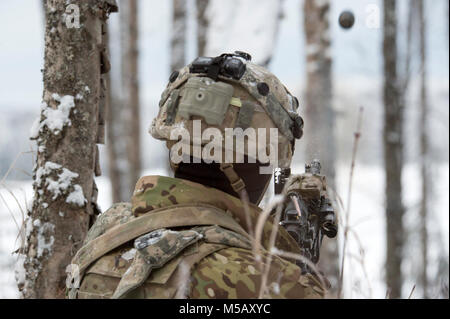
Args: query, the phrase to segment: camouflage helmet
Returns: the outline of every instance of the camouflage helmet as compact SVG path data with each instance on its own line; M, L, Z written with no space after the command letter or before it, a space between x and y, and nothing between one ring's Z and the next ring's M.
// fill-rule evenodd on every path
M266 134L264 139L259 134L246 136L248 143L254 142L258 148L263 147L265 151L277 149L277 167L284 168L290 167L295 145L295 139L301 138L303 131L303 119L297 114L298 100L286 88L277 77L264 68L252 63L249 55L240 51L233 54L223 54L214 58L200 57L179 71L172 73L170 81L162 95L159 105L160 109L150 128L150 133L154 138L166 141L168 148L181 141L177 132L181 129L187 130L192 137L194 133L194 120L200 120L202 134L209 128L218 128L223 135L230 128L245 133L250 128L256 130L265 129ZM250 157L254 154L247 145L242 149L237 149L233 142L232 147L233 157L246 155ZM223 152L227 151L228 145L222 140L218 146ZM277 139L272 139L269 134L270 129L275 129L278 133ZM194 141L190 140L190 148Z

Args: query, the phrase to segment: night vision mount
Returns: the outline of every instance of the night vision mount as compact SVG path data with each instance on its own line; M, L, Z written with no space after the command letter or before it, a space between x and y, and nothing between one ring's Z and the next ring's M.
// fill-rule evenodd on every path
M240 51L236 51L232 54L226 53L216 57L199 57L195 59L192 63L190 67L190 73L206 74L207 76L215 81L217 81L219 75L237 80L240 80L244 74L246 70L246 61L251 61L252 58L250 54Z

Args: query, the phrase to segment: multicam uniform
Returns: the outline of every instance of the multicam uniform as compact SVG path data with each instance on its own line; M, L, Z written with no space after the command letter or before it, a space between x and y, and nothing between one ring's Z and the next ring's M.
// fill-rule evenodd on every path
M263 297L280 298L321 298L324 294L324 287L314 275L304 274L294 262L273 255L267 277L263 275L271 233L274 228L272 216L265 221L261 241L262 249L259 255L253 252L254 244L252 235L261 212L257 206L240 200L246 195L246 185L231 165L221 164L220 168L229 181L236 196L194 182L168 177L144 177L137 183L131 204L124 203L115 205L99 217L73 261L80 273L81 287L68 290L71 298L259 298L263 278L267 280ZM194 71L191 64L172 75L166 90L162 94L159 113L151 127L152 136L166 142L169 148L180 140L172 140L171 134L182 127L193 134L195 120L201 120L201 133L210 128L219 129L222 133L228 128L278 129L279 134L277 138L262 143L264 150L270 147L278 150L278 167L289 168L294 150L295 140L301 138L303 122L297 112L298 102L274 75L263 68L247 61L245 71L240 78L221 75L219 66L215 64L207 74ZM299 254L299 246L283 227L279 227L275 245L278 250ZM248 148L242 149L232 148L233 156L250 155ZM221 150L226 151L227 145L220 144ZM171 162L173 170L177 171L177 165ZM252 141L261 147L261 141Z
M239 199L215 189L187 181L168 177L148 176L138 182L131 204L125 203L117 204L101 215L89 232L83 247L72 262L79 265L82 277L80 288L68 291L70 298L205 298L257 298L260 292L262 275L261 270L254 256L246 227L244 206ZM325 291L317 278L310 274L302 275L299 267L287 260L273 256L268 277L266 298L322 298ZM298 245L281 226L274 246L281 250L298 253ZM271 217L265 223L262 236L263 256L261 260L265 261L273 224ZM249 203L252 225L256 224L261 209ZM134 239L153 230L153 236L140 240Z

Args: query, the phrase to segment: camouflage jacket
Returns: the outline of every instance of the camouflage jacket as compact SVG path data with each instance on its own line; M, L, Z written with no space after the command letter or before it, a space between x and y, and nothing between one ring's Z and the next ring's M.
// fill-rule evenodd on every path
M261 250L256 254L246 224L246 212L250 214L251 224L256 225L261 211L257 206L250 204L245 207L239 199L215 189L180 179L156 176L142 177L136 187L131 203L122 203L114 205L99 217L89 232L83 246L77 253L72 262L78 271L80 284L68 290L69 298L237 298L258 298L264 277L266 290L262 296L266 298L322 298L325 292L317 277L309 274L302 275L300 269L291 261L272 255L267 274L263 275L267 265L269 241L273 225L271 216L265 221L261 237ZM297 254L299 249L296 243L281 226L275 241L277 249Z

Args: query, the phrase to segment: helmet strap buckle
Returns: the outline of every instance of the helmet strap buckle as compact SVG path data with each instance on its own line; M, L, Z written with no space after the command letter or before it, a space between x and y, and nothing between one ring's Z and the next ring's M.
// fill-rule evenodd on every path
M236 172L233 167L233 164L229 163L221 163L220 165L220 169L225 175L230 182L231 186L236 193L238 194L245 189L246 186L244 182L239 176Z

